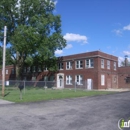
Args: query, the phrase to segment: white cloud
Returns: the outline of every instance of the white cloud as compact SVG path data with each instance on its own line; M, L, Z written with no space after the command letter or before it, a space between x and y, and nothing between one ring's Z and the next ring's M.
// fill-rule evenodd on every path
M115 32L117 36L122 36L122 31L118 29L117 31L116 29L112 31Z
M63 53L63 51L61 50L57 50L56 49L55 54L59 55Z
M111 47L112 46L107 46L107 49L110 49Z
M124 61L124 57L118 57L118 66L121 66L121 61L122 63Z
M130 55L130 51L124 51L122 52L126 55Z
M75 42L73 41L78 42L82 42L84 44L88 43L87 39L88 41L88 38L87 37L83 35L70 33L66 33L66 35L64 35L64 39L65 39L69 42L70 41Z
M123 26L123 30L130 30L130 24L124 27Z
M72 44L67 44L67 47L66 45L65 49L69 49L73 47Z
M55 0L54 2L55 6L58 2L58 0Z

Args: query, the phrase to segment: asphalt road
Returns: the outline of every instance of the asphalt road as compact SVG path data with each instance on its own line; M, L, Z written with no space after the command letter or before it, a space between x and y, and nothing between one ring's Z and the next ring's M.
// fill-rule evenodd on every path
M91 97L87 97L71 99L57 100L46 101L34 103L15 104L1 105L0 103L0 130L119 130L118 127L118 120L121 118L126 118L126 119L130 117L130 92L125 92L117 94L100 96Z

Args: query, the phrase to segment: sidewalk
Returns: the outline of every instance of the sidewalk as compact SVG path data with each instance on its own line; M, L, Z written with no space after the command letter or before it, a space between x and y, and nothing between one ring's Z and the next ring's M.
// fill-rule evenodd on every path
M13 102L7 101L2 99L0 99L0 104L11 104L15 102Z
M102 91L112 91L119 92L123 92L130 91L130 89L128 88L121 88L119 89L109 88L107 89L99 89Z

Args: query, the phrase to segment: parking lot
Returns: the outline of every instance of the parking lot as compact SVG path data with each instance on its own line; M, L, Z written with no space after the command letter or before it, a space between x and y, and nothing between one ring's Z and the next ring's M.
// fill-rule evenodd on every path
M121 117L122 118L128 119L130 116L130 92L124 92L122 93L99 96L89 97L85 97L70 99L45 101L33 103L13 104L0 104L0 129L3 130L57 130L118 130L118 121Z

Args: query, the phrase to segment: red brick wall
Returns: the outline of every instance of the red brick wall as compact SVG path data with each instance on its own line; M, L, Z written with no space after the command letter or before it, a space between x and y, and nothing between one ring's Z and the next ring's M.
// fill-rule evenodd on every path
M113 66L114 62L116 62L118 66L118 58L114 56L98 51L93 51L95 52L90 52L79 54L67 56L61 57L62 60L64 64L64 68L63 70L59 70L59 73L64 73L64 79L66 83L66 75L71 75L73 79L74 82L75 80L75 76L77 75L81 75L83 76L83 80L92 79L93 81L93 88L96 89L105 89L110 87L117 88L117 84L113 83L113 76L117 76L117 70L114 70ZM87 58L93 58L94 60L94 68L86 68L85 66L86 62L85 64ZM75 66L75 61L77 60L83 60L83 69L76 69ZM43 80L44 76L47 75L51 75L51 73L45 72L40 72L42 73L38 73L37 80ZM11 68L12 70L13 66L7 66L7 67L9 70L9 75L6 75L6 80L12 79L16 77L13 75L11 75ZM66 70L66 61L73 61L72 68L72 70ZM105 75L105 85L103 86L101 86L101 74ZM105 65L104 69L101 69L101 59L104 59ZM108 71L107 66L107 60L110 60L111 65L109 66L111 67ZM28 75L28 80L31 80L32 75ZM0 74L0 79L2 79L1 75ZM55 75L55 81L56 79L56 73Z
M125 66L127 67L119 67L118 70L118 84L119 88L130 88L130 84L126 83L126 79L125 81L126 77L128 77L129 76L130 78L130 66Z

